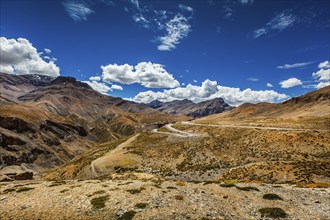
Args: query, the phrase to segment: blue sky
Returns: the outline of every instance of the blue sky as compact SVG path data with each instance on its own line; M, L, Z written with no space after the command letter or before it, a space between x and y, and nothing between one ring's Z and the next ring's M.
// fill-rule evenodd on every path
M197 102L217 97L223 97L229 104L238 105L244 102L276 102L314 90L328 84L330 72L329 55L330 23L329 19L330 9L328 0L185 0L181 1L145 0L67 0L63 1L43 0L0 0L1 5L0 26L1 40L0 71L15 74L35 74L72 76L82 81L86 81L98 91L114 96L118 96L139 102L149 102L156 99L167 101L186 98Z

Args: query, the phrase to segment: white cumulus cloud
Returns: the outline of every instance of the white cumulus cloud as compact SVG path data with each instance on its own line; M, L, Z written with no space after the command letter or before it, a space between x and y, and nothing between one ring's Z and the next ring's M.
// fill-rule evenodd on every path
M249 89L242 90L238 88L227 87L219 85L216 81L212 81L207 79L199 86L189 84L185 87L180 87L172 89L164 90L161 92L157 92L151 91L141 92L134 97L128 100L146 103L156 100L167 102L175 100L179 100L188 99L194 102L199 102L220 97L222 97L228 104L236 106L241 104L245 102L250 102L254 103L261 102L271 102L283 100L288 98L287 95L278 93L272 90L265 90L257 91Z
M295 86L302 85L302 84L301 80L300 80L296 78L291 78L280 82L279 84L280 84L282 88L290 88Z
M266 86L268 87L272 87L274 86L270 83L267 83Z
M101 66L103 71L102 76L102 81L109 83L115 82L125 84L129 84L138 83L148 88L174 88L180 86L179 82L174 78L172 74L169 73L165 70L163 65L155 63L147 62L141 62L134 66L128 64L120 65L114 64L110 64L106 66Z
M325 62L321 62L318 66L320 70L316 71L318 72L313 72L312 75L315 79L319 81L324 81L322 82L321 82L315 87L319 88L323 87L329 84L330 80L330 62L328 61L323 61Z
M123 90L123 89L120 85L116 85L114 84L110 85L110 86L102 82L94 81L82 81L88 84L90 86L96 91L103 94L107 94L109 91L118 90Z
M330 62L328 61L323 61L325 62L321 62L318 66L321 70L322 68L325 69L329 69L330 67Z
M96 91L100 93L105 94L112 89L107 85L105 83L94 81L82 81L86 83Z
M316 88L319 89L330 85L330 81L326 81L328 82L321 82L316 85Z
M92 76L88 79L91 81L100 81L101 79L101 77L99 76Z
M325 81L329 81L330 79L330 69L320 69L320 70L316 72L312 72L314 73L312 74L314 78L317 78L318 80Z
M60 70L51 58L47 63L40 55L43 53L38 53L37 49L25 38L12 39L8 39L4 37L0 37L0 71L5 73L21 75L28 74L35 74L46 75L56 77L60 75Z
M119 85L113 84L111 86L111 90L123 90L123 87Z

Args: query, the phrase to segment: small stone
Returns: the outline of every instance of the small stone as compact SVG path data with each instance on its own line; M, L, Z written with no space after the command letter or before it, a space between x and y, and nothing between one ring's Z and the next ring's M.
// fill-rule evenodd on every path
M160 207L160 203L157 201L155 204L155 208L159 208Z
M29 207L29 205L24 205L26 204L23 205L19 208L24 209L30 208Z
M224 195L223 198L226 199L228 198L228 195Z
M124 212L122 209L119 209L116 214L119 218L123 216Z
M8 197L4 196L2 197L0 197L0 201L4 200Z

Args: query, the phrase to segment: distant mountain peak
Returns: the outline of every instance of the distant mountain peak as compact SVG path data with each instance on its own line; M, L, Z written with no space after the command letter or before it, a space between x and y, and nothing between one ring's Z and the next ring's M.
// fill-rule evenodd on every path
M65 85L69 84L80 87L91 89L91 88L88 84L77 80L73 77L59 76L58 77L51 81L51 83L52 85L57 84L61 84Z

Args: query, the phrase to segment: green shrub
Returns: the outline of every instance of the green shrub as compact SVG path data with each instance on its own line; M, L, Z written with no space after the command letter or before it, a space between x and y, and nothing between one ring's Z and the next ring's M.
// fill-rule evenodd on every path
M222 181L226 184L236 184L237 182L237 180L235 179L229 179Z

